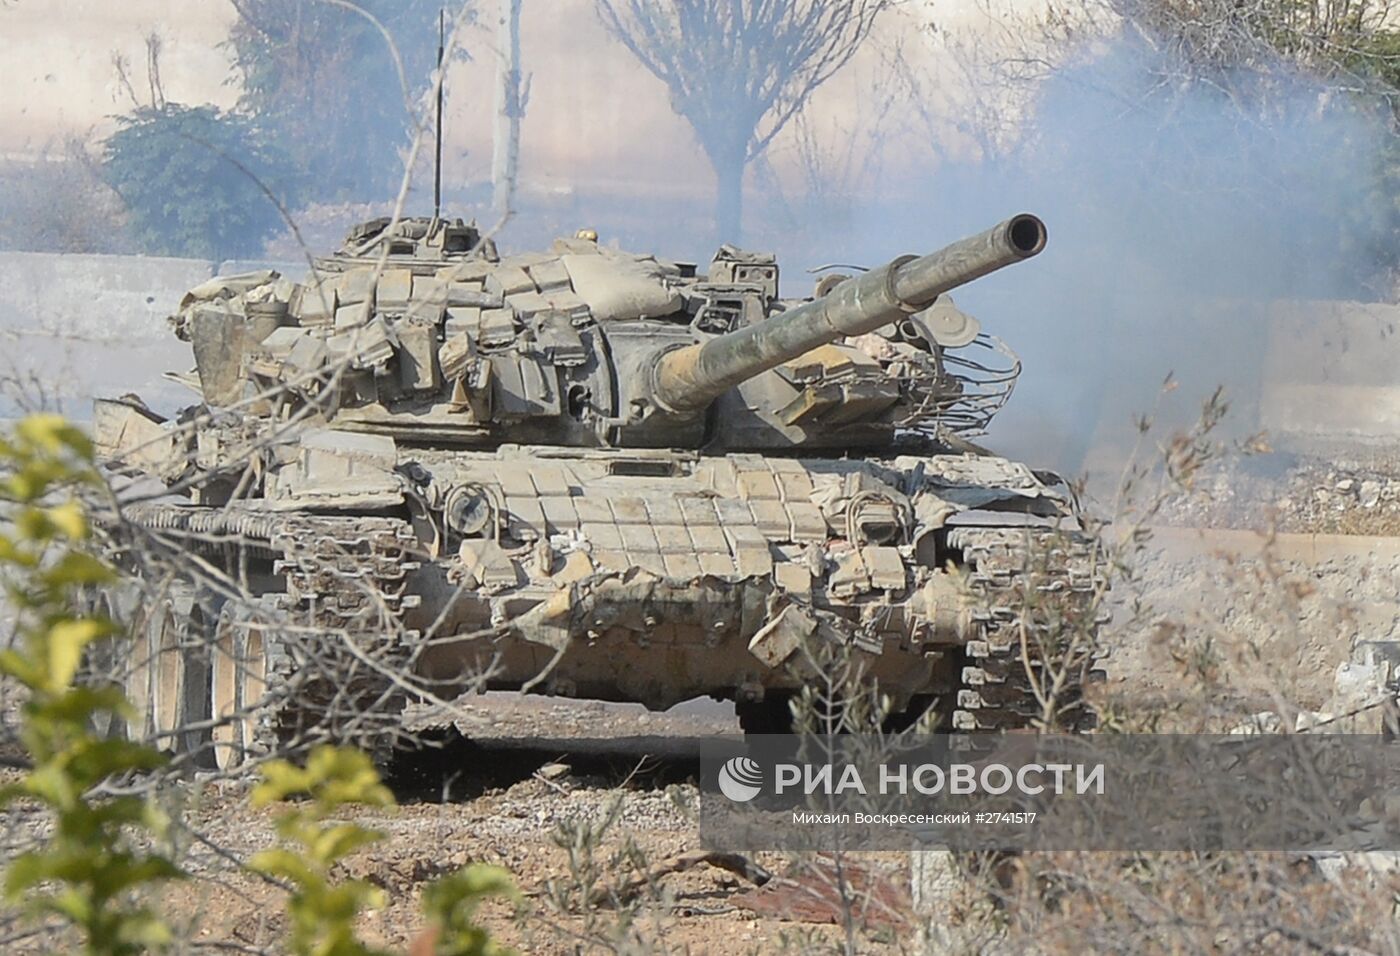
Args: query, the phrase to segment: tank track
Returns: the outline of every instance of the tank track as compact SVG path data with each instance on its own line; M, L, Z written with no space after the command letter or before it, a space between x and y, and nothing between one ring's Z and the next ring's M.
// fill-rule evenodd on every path
M234 538L246 552L272 559L272 571L286 580L286 592L266 594L234 612L241 626L257 625L262 638L266 686L262 704L253 715L252 751L266 753L296 749L324 740L355 744L371 753L377 762L385 760L404 732L400 718L410 695L396 678L410 671L417 633L404 628L400 614L415 605L416 598L405 594L407 575L418 567L416 538L407 522L386 518L255 514L143 505L127 509L126 517L138 525L176 537L189 536L188 546L227 561L223 539ZM239 576L237 567L225 567L232 578Z
M974 597L972 615L977 635L967 643L951 722L955 731L1001 731L1026 728L1073 731L1092 728L1095 717L1083 700L1083 683L1100 675L1094 668L1101 654L1096 636L1102 617L1096 595L1101 594L1105 579L1100 551L1095 540L1077 532L1052 529L960 527L949 530L948 546L961 552L968 586ZM1067 660L1066 679L1055 698L1054 717L1047 727L1043 703L1034 688L1047 686L1045 656L1063 654L1067 634L1076 645ZM1022 653L1022 628L1025 632L1029 669Z
M402 734L401 716L410 694L396 678L411 671L415 632L404 630L401 615L414 601L404 593L406 576L420 565L411 558L418 544L407 523L387 518L295 518L286 520L269 541L278 558L273 571L286 576L287 592L277 596L278 612L293 628L272 633L266 648L268 673L267 706L259 721L259 745L285 747L326 739L358 745L382 762Z

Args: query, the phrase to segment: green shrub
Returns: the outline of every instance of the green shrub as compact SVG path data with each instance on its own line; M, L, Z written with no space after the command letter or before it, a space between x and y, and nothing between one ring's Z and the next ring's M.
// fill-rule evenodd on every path
M253 119L209 106L191 107L169 104L157 108L143 107L119 119L120 127L104 144L103 175L128 206L132 235L147 253L217 259L260 255L267 237L284 226L274 195L285 208L295 205L295 178L285 154Z
M357 938L353 924L362 911L384 906L384 892L363 880L332 881L333 866L348 856L382 839L382 834L357 824L329 820L338 809L353 804L388 808L394 805L393 797L381 781L368 757L359 750L322 745L311 752L303 769L283 760L271 762L263 769L264 779L253 791L254 806L264 806L304 794L311 799L279 814L276 831L295 848L276 848L255 854L249 866L256 871L289 882L293 888L289 908L292 925L288 949L297 956L378 956L383 952L368 947ZM474 865L458 870L424 889L424 907L433 932L434 951L443 956L494 956L508 951L491 941L488 933L472 921L476 908L483 899L492 896L514 897L515 891L505 870L497 867Z
M37 415L23 420L0 443L0 499L8 513L0 538L0 578L16 617L17 646L0 651L0 673L20 683L29 693L22 710L21 738L34 766L18 782L0 789L0 806L23 800L39 802L53 817L53 830L39 847L16 856L5 870L4 893L10 902L21 902L35 916L57 915L80 931L86 952L94 954L134 954L170 941L169 928L148 908L133 899L138 888L183 875L167 857L140 848L141 838L160 833L167 823L152 801L137 795L101 797L93 789L111 777L159 767L164 760L152 749L135 743L101 739L90 730L91 718L100 713L126 713L127 705L118 689L74 686L84 650L91 642L117 633L113 621L80 611L82 590L111 581L114 572L86 550L90 527L74 490L97 482L87 437L57 416Z
M141 889L184 875L169 858L144 847L171 825L152 799L135 795L102 796L97 788L111 779L161 768L166 759L147 745L99 737L92 729L98 715L130 716L131 709L118 688L76 684L86 647L121 633L115 622L83 610L83 592L114 582L115 572L89 551L90 527L78 491L100 485L87 436L57 415L34 415L0 438L0 501L5 521L0 530L0 584L15 615L16 645L0 651L0 673L26 689L20 736L33 765L18 782L0 788L0 807L24 800L45 807L54 819L51 834L36 847L15 857L4 870L4 897L38 918L57 916L80 933L84 952L98 956L139 953L173 943L169 926L137 896ZM248 868L291 884L289 952L311 956L369 956L376 952L357 940L353 924L363 910L384 905L383 891L362 880L333 881L335 864L383 837L374 830L329 818L347 804L392 807L393 799L364 752L325 746L313 750L303 768L281 760L268 763L251 799L257 807L307 794L311 799L282 811L275 828L291 846L256 853ZM473 864L425 888L424 905L433 951L444 956L494 956L506 953L473 918L482 899L518 896L506 870Z
M450 874L431 884L423 892L423 908L435 938L435 953L439 956L504 956L512 951L491 940L486 930L475 922L475 914L481 902L488 898L499 897L515 900L520 896L505 868L476 863Z
M357 939L353 922L364 909L384 906L384 892L363 880L331 881L332 867L346 856L382 838L382 834L356 824L327 822L328 816L347 803L387 807L394 802L364 753L325 745L313 750L304 769L283 760L271 762L263 769L264 779L253 791L253 806L263 806L305 793L311 800L305 805L286 809L276 821L277 833L296 848L276 848L257 853L248 864L253 870L291 883L292 895L288 906L292 924L288 950L298 956L371 956L382 951L370 949Z

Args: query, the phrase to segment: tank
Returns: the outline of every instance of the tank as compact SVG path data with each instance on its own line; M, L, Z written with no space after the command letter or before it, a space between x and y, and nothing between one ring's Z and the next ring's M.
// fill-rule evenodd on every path
M153 541L176 557L161 572L159 600L106 595L135 624L136 652L124 678L141 712L139 732L177 749L200 744L193 727L212 727L219 763L231 766L271 747L330 737L384 751L467 691L510 690L667 707L700 696L734 701L747 732L786 730L791 696L814 677L814 648L843 648L903 719L930 711L943 729L1013 730L1043 713L1033 685L1044 662L1023 657L1020 633L1062 618L1023 607L1030 592L1079 608L1098 584L1093 542L1080 531L1074 495L1056 476L992 454L972 443L1012 392L1020 361L948 297L956 287L1037 255L1047 239L1040 219L1022 214L935 252L848 275L820 269L810 296L784 297L775 256L722 246L708 268L610 249L588 229L545 250L505 256L462 219L379 219L359 226L301 282L268 270L216 278L188 292L170 322L192 348L195 371L177 376L200 400L168 421L131 396L96 403L94 440L117 488L120 517L107 518L114 558L134 573ZM1090 719L1079 698L1077 670L1066 680L1060 725Z

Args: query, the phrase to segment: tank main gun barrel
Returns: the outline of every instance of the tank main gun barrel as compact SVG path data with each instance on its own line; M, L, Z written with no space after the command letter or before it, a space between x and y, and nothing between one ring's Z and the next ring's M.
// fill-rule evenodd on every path
M923 257L905 256L841 283L825 296L707 341L663 352L653 366L650 396L661 409L680 416L696 413L733 386L843 336L863 335L929 306L940 295L1001 268L1036 255L1045 247L1046 227L1035 215L1023 214Z

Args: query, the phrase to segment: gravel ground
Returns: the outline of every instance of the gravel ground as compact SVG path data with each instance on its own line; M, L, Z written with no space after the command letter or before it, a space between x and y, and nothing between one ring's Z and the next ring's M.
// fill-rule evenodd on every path
M384 889L390 905L362 919L362 934L369 943L404 952L420 930L419 897L425 884L470 862L502 865L514 874L525 897L525 917L505 903L488 903L480 915L497 937L526 953L563 954L617 946L630 951L737 954L778 952L797 935L829 943L837 940L837 926L764 918L732 900L753 886L724 870L703 866L661 878L654 898L627 915L604 908L587 917L555 906L556 893L582 893L563 834L615 817L592 852L605 874L596 886L621 886L647 867L700 847L694 817L698 763L692 737L738 731L731 708L697 703L659 716L635 707L490 694L467 705L497 730L398 761L388 772L399 805L391 811L351 808L342 815L383 833L383 841L347 860L340 874L366 879ZM182 937L211 946L277 953L286 927L284 890L239 869L237 863L276 843L272 810L253 810L248 803L249 783L233 780L179 783L167 796L172 812L185 822L176 839L180 864L194 877L164 893L161 905ZM4 815L8 856L44 833L44 816L17 808ZM907 888L907 859L901 854L861 854L867 866L900 888ZM62 942L37 938L10 943L4 951L21 953L62 950ZM896 951L887 933L879 938L861 936L860 952ZM755 854L755 862L781 875L791 862L780 854Z

